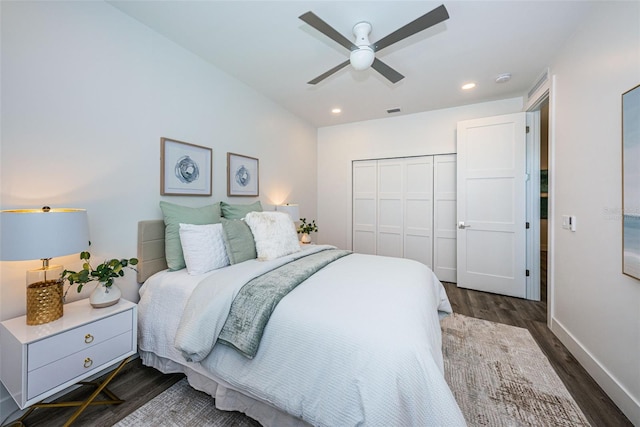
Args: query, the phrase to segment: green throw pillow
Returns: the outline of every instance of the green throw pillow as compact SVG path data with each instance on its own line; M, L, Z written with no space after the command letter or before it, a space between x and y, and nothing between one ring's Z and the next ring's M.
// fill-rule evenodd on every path
M223 217L221 221L223 229L223 235L225 247L231 265L257 258L254 237L249 227L244 221L236 219L231 221Z
M165 255L168 267L172 271L179 270L186 267L179 235L179 223L201 225L219 223L221 218L220 205L216 204L194 208L160 201L160 207L163 213L165 226Z
M231 204L224 202L220 202L222 217L229 219L243 219L247 213L256 211L257 212L262 212L263 210L260 201L255 202L250 204Z

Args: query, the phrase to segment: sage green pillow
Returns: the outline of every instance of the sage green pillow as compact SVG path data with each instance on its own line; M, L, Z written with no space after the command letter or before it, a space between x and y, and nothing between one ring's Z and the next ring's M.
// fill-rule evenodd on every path
M255 202L250 204L231 204L224 202L220 202L222 217L229 219L243 219L247 213L256 211L257 212L262 212L263 210L260 201Z
M257 254L255 244L254 237L248 225L242 220L236 219L230 220L225 218L221 218L225 248L231 265L252 259L257 259Z
M167 263L169 269L173 271L182 269L186 267L179 235L179 223L200 225L220 223L221 215L219 203L211 205L194 208L160 201L160 207L163 213L165 226L165 255Z

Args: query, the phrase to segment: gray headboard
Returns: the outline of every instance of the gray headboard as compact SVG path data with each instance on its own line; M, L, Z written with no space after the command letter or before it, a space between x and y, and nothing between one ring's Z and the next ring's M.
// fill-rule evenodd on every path
M165 225L163 220L146 220L138 222L137 255L139 262L137 268L137 279L138 283L142 283L155 273L162 270L167 269L165 254Z

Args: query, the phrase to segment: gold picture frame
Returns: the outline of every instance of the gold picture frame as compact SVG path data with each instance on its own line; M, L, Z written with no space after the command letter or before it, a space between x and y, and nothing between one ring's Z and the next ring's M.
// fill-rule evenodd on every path
M622 94L622 221L622 247L623 274L640 280L640 85L639 85Z

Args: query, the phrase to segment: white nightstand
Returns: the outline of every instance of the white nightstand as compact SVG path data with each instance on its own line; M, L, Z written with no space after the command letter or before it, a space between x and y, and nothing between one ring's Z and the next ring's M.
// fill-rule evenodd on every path
M37 403L54 394L120 362L120 366L101 384L91 383L98 388L87 401L65 406L81 406L70 419L69 424L90 404L102 390L112 399L105 404L122 403L119 399L107 390L106 386L122 367L128 358L137 352L137 305L122 299L114 306L96 309L90 306L88 298L64 305L64 314L62 318L46 324L30 326L26 324L26 316L17 317L0 323L0 379L15 401L21 409L31 406L31 410L22 416L21 421L35 408L50 405Z

